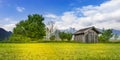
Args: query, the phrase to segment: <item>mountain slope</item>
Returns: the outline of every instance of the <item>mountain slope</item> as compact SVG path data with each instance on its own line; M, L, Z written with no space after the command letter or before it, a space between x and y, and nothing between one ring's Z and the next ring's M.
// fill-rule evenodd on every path
M13 33L9 31L9 32L5 30L2 28L0 28L0 41L5 39L9 38L9 36Z
M117 30L113 29L113 33L116 34L120 35L120 30Z

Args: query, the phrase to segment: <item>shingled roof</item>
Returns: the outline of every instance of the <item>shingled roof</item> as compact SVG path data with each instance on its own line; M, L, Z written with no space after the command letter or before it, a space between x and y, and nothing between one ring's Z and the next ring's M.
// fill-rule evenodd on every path
M81 29L75 32L74 34L83 34L86 30L91 29L92 29L98 33L99 35L100 31L99 31L94 27L89 27L87 28Z

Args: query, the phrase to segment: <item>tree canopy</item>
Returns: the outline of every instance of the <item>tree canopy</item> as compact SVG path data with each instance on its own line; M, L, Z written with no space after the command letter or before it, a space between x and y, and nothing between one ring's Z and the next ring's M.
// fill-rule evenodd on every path
M20 21L20 22L16 24L16 26L13 31L13 34L25 36L30 38L34 38L41 39L45 36L45 24L43 23L44 19L42 15L36 14L32 14L34 15L28 15L28 19Z
M111 37L113 37L112 29L108 29L104 30L103 28L102 34L99 36L99 40L103 42L104 40L104 42L108 42L109 41Z
M66 32L60 32L59 35L62 41L65 39L67 39L69 42L72 38L72 33Z

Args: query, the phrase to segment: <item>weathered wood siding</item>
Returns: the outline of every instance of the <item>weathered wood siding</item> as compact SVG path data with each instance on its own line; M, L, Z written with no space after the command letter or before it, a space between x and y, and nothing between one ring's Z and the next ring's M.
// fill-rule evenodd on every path
M83 34L78 34L74 36L74 40L77 42L81 42L90 43L98 42L98 34L93 30L90 29L84 32L86 33Z
M78 34L80 35L75 35L74 40L77 42L83 42L84 38L83 39L84 35L82 34Z
M92 42L93 43L94 42L98 42L98 34L93 30L89 30L85 32L85 41L89 43Z

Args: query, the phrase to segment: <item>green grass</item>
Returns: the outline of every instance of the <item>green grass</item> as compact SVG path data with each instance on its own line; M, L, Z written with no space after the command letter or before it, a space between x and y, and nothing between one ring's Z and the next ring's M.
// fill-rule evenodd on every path
M74 43L66 43L68 42L60 43L55 43L49 42L51 43L16 43L18 44L14 43L0 43L0 60L120 60L120 43L115 44L111 43L107 43L103 44L103 43L94 44L90 44Z

